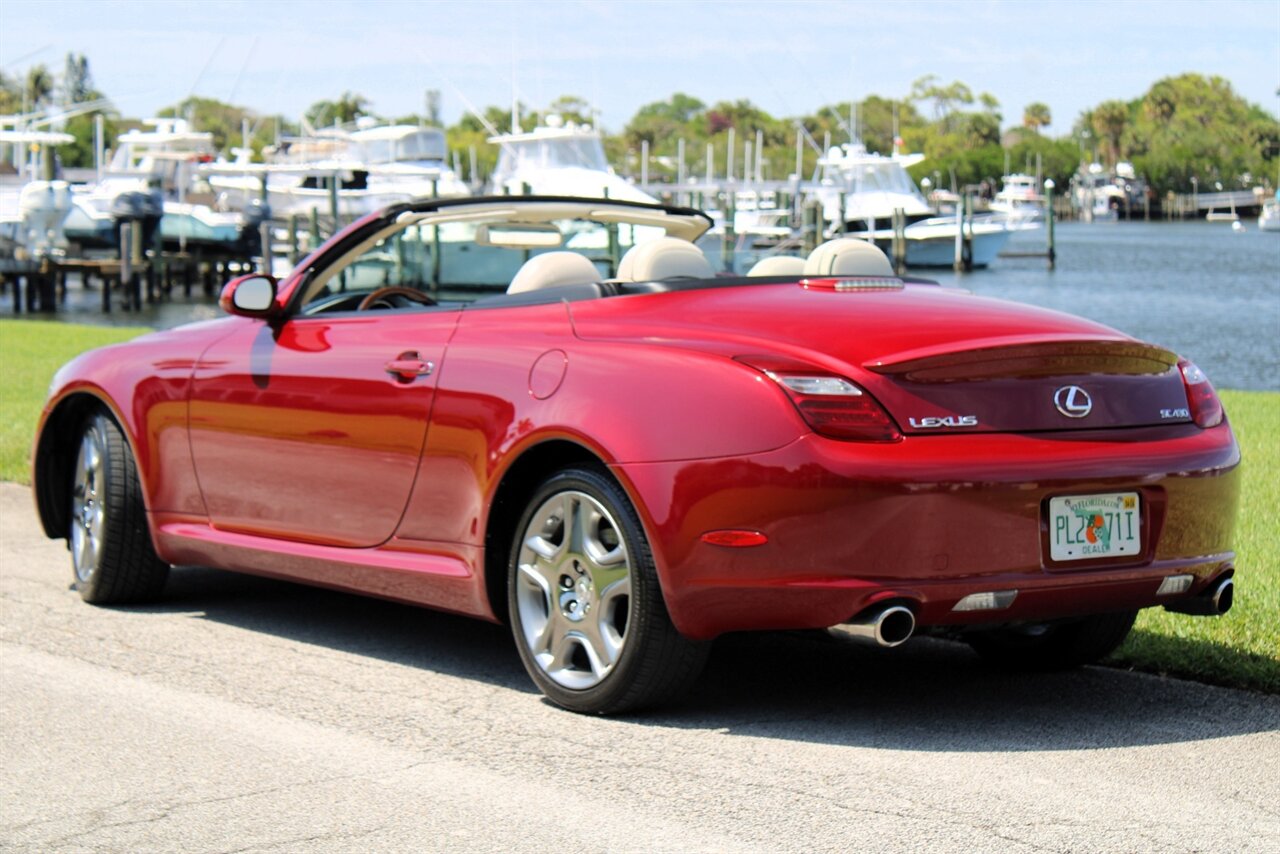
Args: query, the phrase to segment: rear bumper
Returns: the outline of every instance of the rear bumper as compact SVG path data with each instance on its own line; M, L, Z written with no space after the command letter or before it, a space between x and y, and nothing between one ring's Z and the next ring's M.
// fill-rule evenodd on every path
M636 500L653 545L668 607L676 626L689 637L705 638L736 630L819 628L839 623L877 602L898 598L909 603L922 627L1054 618L1141 608L1175 601L1155 594L1163 578L1179 573L1195 576L1187 596L1194 596L1233 565L1232 536L1239 496L1239 451L1228 425L1206 430L1191 426L1067 434L908 437L892 446L838 442L811 435L774 452L740 458L615 466L616 472ZM1056 565L1047 560L1047 501L1055 495L1137 490L1143 502L1144 553L1122 561ZM1018 590L1012 606L998 611L952 611L957 601L973 592ZM703 532L744 528L766 534L768 543L753 548L726 548L701 542Z

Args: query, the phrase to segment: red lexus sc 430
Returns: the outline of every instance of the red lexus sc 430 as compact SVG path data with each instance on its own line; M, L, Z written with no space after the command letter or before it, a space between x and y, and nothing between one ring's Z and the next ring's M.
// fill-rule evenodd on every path
M1093 322L895 276L881 251L858 239L833 239L803 258L768 257L743 277L717 276L695 242L712 224L695 210L603 200L525 197L407 202L366 217L335 236L280 280L258 274L231 281L221 296L227 316L84 354L57 373L35 442L33 491L47 536L68 539L78 591L90 603L140 602L160 595L171 564L200 565L285 578L509 623L527 672L552 701L579 712L614 713L671 700L697 678L711 639L727 631L812 629L892 647L920 632L958 638L1000 665L1061 668L1097 660L1119 645L1142 607L1213 616L1231 607L1240 453L1213 386L1192 362Z

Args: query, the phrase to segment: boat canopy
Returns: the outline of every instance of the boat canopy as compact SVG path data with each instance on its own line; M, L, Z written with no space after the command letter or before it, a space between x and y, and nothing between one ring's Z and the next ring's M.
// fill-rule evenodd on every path
M561 128L541 127L532 132L494 137L490 141L501 145L501 150L495 172L495 176L506 176L520 171L565 168L578 168L603 172L611 171L598 133L593 130L571 126Z
M440 129L394 126L358 131L350 135L355 149L355 159L367 164L426 161L443 161L446 157L447 148L445 134Z

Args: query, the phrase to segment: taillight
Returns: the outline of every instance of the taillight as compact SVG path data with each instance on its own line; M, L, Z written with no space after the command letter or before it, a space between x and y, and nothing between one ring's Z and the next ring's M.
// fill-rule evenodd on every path
M1224 415L1223 407L1212 385L1203 371L1193 363L1183 360L1178 363L1183 379L1188 401L1190 413L1195 424L1203 429L1216 426L1222 422Z
M851 441L895 442L902 439L901 431L886 410L867 392L851 381L833 374L821 373L804 365L790 364L764 357L738 357L738 360L758 369L783 389L808 425L818 434L832 438Z

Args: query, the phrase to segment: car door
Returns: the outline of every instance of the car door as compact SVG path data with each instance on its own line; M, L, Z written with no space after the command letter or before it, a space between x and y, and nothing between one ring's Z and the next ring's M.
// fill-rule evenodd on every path
M213 526L222 530L338 546L367 547L385 542L395 531L410 494L427 430L438 372L460 311L436 309L423 311L349 311L328 316L295 316L274 329L265 322L248 322L205 352L195 370L189 409L190 439L196 472Z

